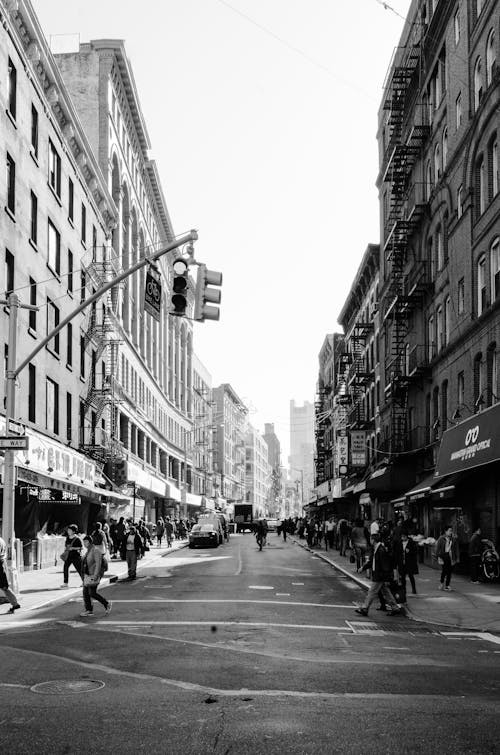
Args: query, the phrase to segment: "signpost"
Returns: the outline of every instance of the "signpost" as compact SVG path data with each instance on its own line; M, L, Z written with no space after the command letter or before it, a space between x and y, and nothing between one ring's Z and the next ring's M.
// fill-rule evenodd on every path
M4 449L27 450L29 447L29 436L17 436L19 437L11 436L0 436L0 449Z

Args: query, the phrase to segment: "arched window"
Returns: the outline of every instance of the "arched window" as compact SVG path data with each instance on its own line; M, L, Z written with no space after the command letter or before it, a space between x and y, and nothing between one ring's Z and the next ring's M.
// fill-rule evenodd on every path
M442 433L446 430L448 425L448 380L444 380L441 387L441 408L440 419Z
M478 218L484 213L486 206L486 188L485 163L484 158L481 154L476 164L476 191L477 213Z
M490 248L490 268L491 290L491 301L493 302L500 297L500 238L497 237L493 242Z
M444 314L444 344L448 345L450 341L451 323L450 324L451 316L451 298L448 296L445 301Z
M434 175L435 183L437 184L440 178L441 174L441 154L440 145L436 143L434 150Z
M443 232L442 227L438 226L436 233L436 256L437 270L438 272L442 270L444 266L444 255Z
M493 28L489 34L487 41L486 50L486 83L488 87L491 84L493 79L495 69L496 57L495 34Z
M433 390L432 401L432 426L433 430L432 435L432 440L434 440L438 437L439 433L439 426L440 422L439 411L439 387L435 386Z
M437 350L439 351L443 348L444 344L444 312L443 307L441 304L437 309Z
M426 199L429 200L432 192L432 171L431 162L429 159L426 166L425 179L425 183Z
M482 357L482 353L477 353L474 359L474 366L473 383L474 395L473 393L474 407L475 411L479 411L481 407L481 400L486 400L482 393L485 391L484 370L484 365Z
M446 126L443 131L442 140L442 163L443 171L446 169L448 156L448 130Z
M477 110L481 101L483 92L482 67L481 59L482 58L478 57L475 64L474 69L474 109Z
M427 243L427 259L429 272L430 276L430 280L433 281L435 277L435 258L433 240L431 236Z
M499 190L499 173L498 150L498 139L496 134L494 134L489 143L489 161L488 159L489 167L489 182L488 180L491 198L495 197Z
M434 316L432 314L428 320L428 360L431 361L436 353L435 334Z
M486 274L486 259L484 255L479 260L477 266L477 312L478 316L481 315L486 308L487 304Z

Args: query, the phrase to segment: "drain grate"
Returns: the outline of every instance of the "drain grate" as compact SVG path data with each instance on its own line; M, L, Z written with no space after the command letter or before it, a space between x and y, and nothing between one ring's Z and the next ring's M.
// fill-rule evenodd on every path
M51 695L63 695L97 691L105 686L105 682L94 680L54 680L35 684L29 689L35 693Z
M374 622L364 621L347 621L348 626L350 627L354 634L396 633L415 634L415 633L424 634L430 634L435 633L433 629L425 625L407 622L401 623L392 622L389 624L382 624Z

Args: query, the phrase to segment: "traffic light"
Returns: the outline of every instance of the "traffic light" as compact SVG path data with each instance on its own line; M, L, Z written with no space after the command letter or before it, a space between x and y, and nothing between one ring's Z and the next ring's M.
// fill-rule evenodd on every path
M210 320L219 320L220 316L220 311L218 307L211 306L206 302L219 304L221 300L221 290L208 287L210 286L222 286L222 273L208 270L205 264L200 264L198 268L195 296L195 304L194 319L199 321Z
M188 303L188 283L189 267L187 262L183 258L178 258L173 263L174 278L173 278L171 302L173 310L171 314L178 316L185 316Z

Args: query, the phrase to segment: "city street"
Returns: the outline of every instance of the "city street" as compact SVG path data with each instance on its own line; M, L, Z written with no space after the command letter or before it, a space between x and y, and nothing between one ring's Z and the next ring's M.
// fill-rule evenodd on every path
M80 618L82 601L74 597L62 605L28 613L0 624L0 696L3 750L16 753L143 752L190 753L307 753L394 752L491 753L499 751L500 645L471 633L453 634L450 630L372 611L366 619L354 613L355 602L362 600L363 590L312 553L271 533L264 551L259 552L251 534L231 536L229 543L213 550L178 550L143 567L136 582L119 581L102 590L114 605L108 617L97 603L93 619Z

